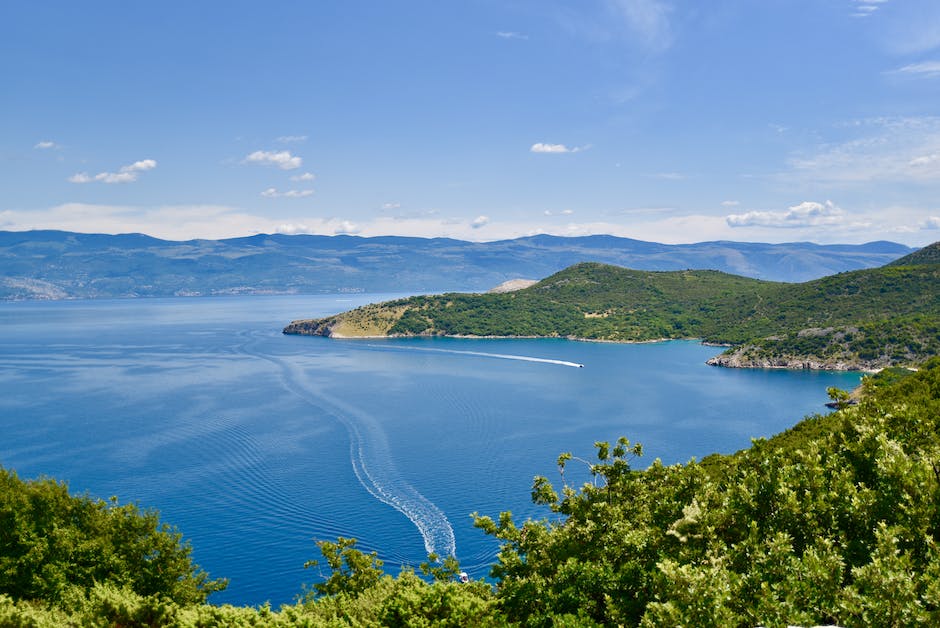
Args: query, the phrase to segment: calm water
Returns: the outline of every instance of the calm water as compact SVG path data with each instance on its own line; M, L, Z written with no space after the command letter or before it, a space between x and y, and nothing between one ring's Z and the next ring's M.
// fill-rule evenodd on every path
M0 463L26 477L47 475L68 481L73 492L121 499L157 509L193 543L195 560L213 576L229 577L231 586L212 601L244 604L289 602L319 575L301 565L318 554L313 539L357 538L361 549L377 551L394 573L401 564L418 565L430 550L455 553L471 576L483 577L495 555L495 543L471 526L470 512L493 515L508 509L521 516L543 517L548 513L529 504L529 491L534 474L558 480L554 460L563 450L592 459L592 442L625 436L644 445L643 467L658 456L667 464L746 447L751 437L776 434L807 414L825 410L826 386L853 387L858 375L718 369L703 364L717 350L690 342L624 345L546 340L407 339L345 341L281 335L280 330L290 319L329 314L392 295L344 298L329 296L12 303L0 304Z

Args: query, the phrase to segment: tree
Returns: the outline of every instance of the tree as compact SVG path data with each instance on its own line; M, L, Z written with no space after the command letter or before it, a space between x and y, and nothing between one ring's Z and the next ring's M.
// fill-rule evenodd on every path
M212 580L191 561L191 548L183 541L179 532L160 521L155 510L142 511L134 504L118 504L116 497L107 502L84 496L70 496L67 485L47 478L27 482L19 479L15 472L0 468L0 591L15 600L36 600L57 601L74 594L90 590L94 584L112 584L144 596L158 594L183 604L204 602L211 592L224 589L226 580Z

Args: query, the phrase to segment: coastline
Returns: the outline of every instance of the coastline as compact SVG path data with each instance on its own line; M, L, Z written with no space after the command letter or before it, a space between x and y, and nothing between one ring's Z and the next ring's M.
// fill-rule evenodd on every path
M704 346L729 348L735 346L724 343L709 342L697 337L687 338L660 338L645 340L623 340L584 338L574 336L518 335L424 334L366 334L348 335L333 331L331 325L309 320L291 321L282 332L287 335L313 335L342 340L374 340L394 338L432 337L447 338L492 340L529 339L560 339L578 342L609 343L614 344L651 344L676 340L689 341L697 341ZM705 361L706 365L724 368L783 370L808 370L819 371L877 373L886 365L846 361L826 361L807 356L791 356L784 358L744 358L740 355L721 353Z

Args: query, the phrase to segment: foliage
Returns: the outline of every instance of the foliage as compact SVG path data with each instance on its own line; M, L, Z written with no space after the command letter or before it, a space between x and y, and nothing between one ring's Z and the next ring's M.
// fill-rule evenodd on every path
M189 546L181 541L181 534L159 521L156 512L139 510L134 504L119 505L115 497L109 502L70 495L66 485L47 478L24 483L14 472L0 468L0 592L15 600L63 600L89 589L96 583L122 587L142 595L159 594L183 604L203 602L211 592L225 588L225 580L211 580L192 563Z
M356 549L354 539L339 537L336 543L320 540L317 544L332 573L324 582L314 584L313 591L308 592L307 599L312 599L318 596L325 596L345 594L358 594L375 585L384 573L381 569L383 562L378 559L376 551L367 555ZM320 564L317 559L305 563L306 568Z
M500 626L506 623L497 609L492 587L484 582L459 583L453 578L460 569L452 557L438 564L432 559L422 568L435 579L431 584L407 569L394 578L381 572L382 564L374 553L366 554L356 549L354 540L340 537L336 542L322 541L317 544L331 574L322 582L314 585L298 603L273 610L267 605L256 608L210 605L201 600L173 599L164 591L140 593L112 578L106 583L91 583L85 589L73 588L65 595L54 598L16 599L5 592L0 592L0 626L45 628L72 625L209 627L214 626L298 626L317 627L340 626Z
M777 626L819 624L899 626L940 623L940 358L933 358L917 372L890 385L874 387L859 405L811 421L809 426L776 439L755 441L750 449L703 464L694 463L665 467L655 461L646 471L631 471L629 461L637 454L624 439L614 447L598 442L599 463L591 467L600 484L589 483L578 489L563 485L559 495L545 478L536 478L532 497L566 518L516 525L507 512L497 521L478 516L477 526L504 542L494 571L500 605L510 619L533 625L551 625L555 615L579 613L601 625ZM568 457L558 459L562 470Z

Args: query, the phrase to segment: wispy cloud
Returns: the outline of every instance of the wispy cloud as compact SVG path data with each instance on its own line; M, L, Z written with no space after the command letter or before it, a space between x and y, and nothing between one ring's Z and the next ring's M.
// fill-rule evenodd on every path
M874 13L879 10L880 6L887 3L890 0L852 0L851 8L853 17L863 18L871 16Z
M674 207L662 206L660 207L632 207L620 209L613 212L616 215L636 216L651 215L660 215L675 214L678 210Z
M307 182L315 180L315 175L309 172L306 172L299 175L293 175L289 177L291 181L300 182Z
M545 216L569 216L574 214L574 210L570 209L564 209L560 211L545 210L544 213Z
M654 51L661 52L671 47L674 39L670 18L673 9L671 5L661 0L607 0L608 9L615 16L621 19L632 39L648 49Z
M676 38L672 17L673 11L672 0L596 0L591 2L565 3L552 11L558 25L576 37L597 43L625 44L648 54L661 54L671 48Z
M721 205L725 207L735 207L741 204L740 203L740 202L736 200L726 200L721 202Z
M940 161L933 158L940 153L940 117L925 117L907 118L879 118L855 121L839 131L855 132L857 138L838 144L820 145L815 152L794 157L790 160L791 172L783 175L783 179L795 179L831 183L851 183L881 181L910 182L940 181Z
M396 210L401 208L401 204L397 202L386 202L381 205L381 210Z
M530 148L530 152L537 153L559 154L568 153L576 153L584 150L588 147L569 147L563 144L540 143L542 142L533 144Z
M740 214L733 214L726 216L726 222L731 227L752 227L793 228L814 227L837 224L841 224L845 219L845 213L830 201L823 203L812 201L805 201L784 211L751 211Z
M529 39L528 35L513 31L496 31L496 36L500 38L510 40L527 40Z
M313 195L314 191L309 189L303 190L298 190L294 189L283 191L278 191L275 187L270 187L261 192L261 196L268 198L305 198Z
M274 166L284 170L292 170L302 167L302 157L292 155L290 151L265 151L259 150L251 153L244 160L245 163L269 166Z
M47 140L43 140L35 144L33 148L42 150L57 149L61 147L58 144L52 141Z
M70 183L82 184L94 182L99 182L107 184L124 183L134 182L138 179L139 173L151 170L157 167L157 162L152 159L144 159L122 167L118 172L102 172L94 175L90 175L84 172L74 174L67 179Z
M940 161L940 154L933 154L916 157L910 160L909 165L913 167L926 167L936 163Z
M683 180L687 177L683 174L678 172L662 172L660 173L655 173L643 175L647 178L659 179L675 181L679 180Z
M924 62L906 65L896 70L895 73L908 75L925 78L933 78L940 77L940 61L927 61Z
M280 136L275 140L281 143L301 143L307 141L308 137L307 135L283 135L285 136Z

